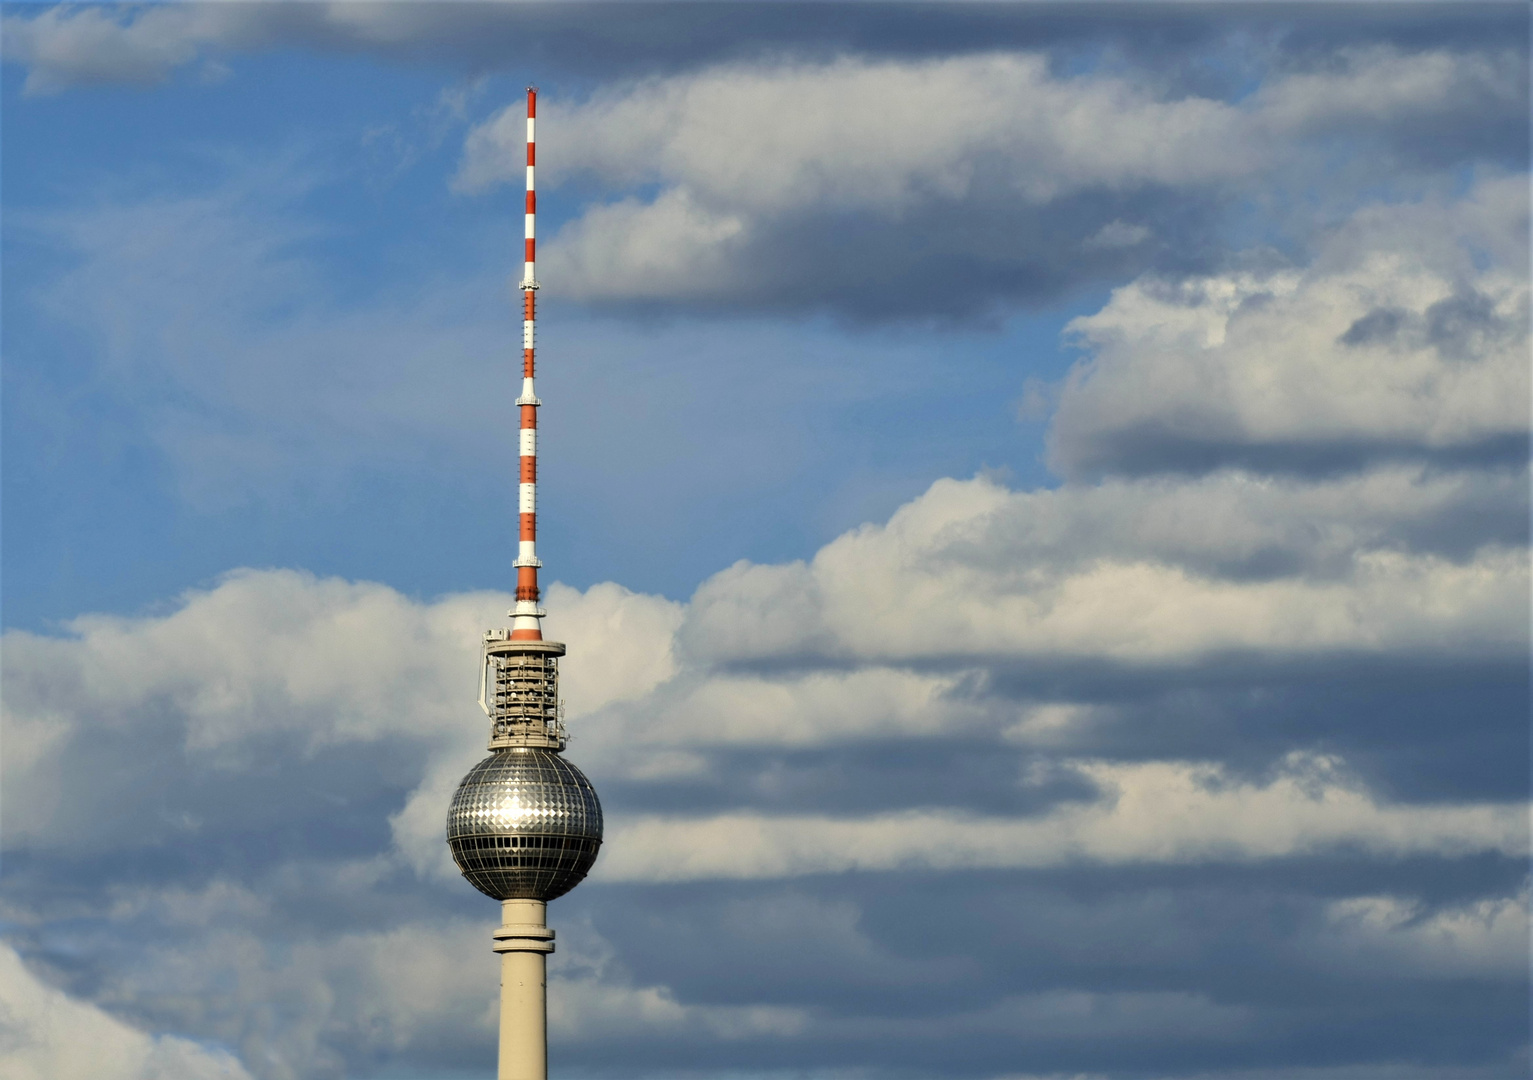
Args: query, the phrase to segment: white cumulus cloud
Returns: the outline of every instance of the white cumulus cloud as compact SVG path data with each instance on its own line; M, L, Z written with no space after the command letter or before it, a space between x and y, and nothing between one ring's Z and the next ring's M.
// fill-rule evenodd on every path
M1521 544L1491 544L1458 558L1434 552L1401 550L1393 531L1358 519L1408 489L1429 500L1437 479L1386 473L1314 487L1229 473L1191 482L1155 483L1138 493L1119 485L1021 493L986 480L940 481L882 525L866 525L826 545L810 562L779 566L736 565L700 586L681 634L698 655L732 661L825 654L876 662L943 656L1092 658L1151 665L1186 665L1237 652L1269 656L1466 652L1510 655L1523 648L1527 566ZM1308 536L1347 535L1352 545L1327 567L1272 574L1237 574L1207 558L1209 548L1236 554L1269 545L1280 554L1295 519L1258 507L1304 509ZM1086 521L1096 528L1084 552L1071 543ZM1360 503L1345 503L1347 490L1372 493ZM1412 511L1398 504L1396 523Z
M708 300L798 294L791 281L829 266L819 247L835 245L839 216L862 214L907 236L935 269L958 255L1005 261L1022 257L994 246L995 229L1014 236L1013 248L1061 242L1015 223L1020 208L1040 209L1083 194L1103 198L1102 209L1084 213L1071 243L1077 254L1133 251L1153 233L1144 222L1123 221L1118 200L1137 192L1202 192L1299 167L1310 140L1331 134L1378 137L1445 115L1516 114L1522 82L1517 56L1436 51L1411 54L1377 48L1341 51L1324 72L1274 73L1245 101L1175 94L1116 73L1060 73L1045 54L1011 52L917 60L844 57L832 61L735 64L603 87L582 102L542 102L541 159L549 183L585 174L620 190L657 186L658 193L594 204L546 243L541 253L547 273L575 295L595 300ZM521 178L525 128L519 102L475 127L467 136L457 184L468 191ZM955 226L950 211L959 208L989 226ZM873 245L866 253L871 266L892 256ZM821 290L833 294L842 283L822 280Z
M1526 179L1517 177L1483 183L1461 201L1367 208L1324 240L1312 264L1302 269L1244 271L1172 282L1149 277L1118 288L1102 311L1076 319L1069 328L1089 353L1063 386L1050 435L1054 463L1067 472L1144 471L1206 464L1264 450L1269 461L1303 468L1328 447L1379 452L1469 450L1491 441L1527 437L1529 391Z

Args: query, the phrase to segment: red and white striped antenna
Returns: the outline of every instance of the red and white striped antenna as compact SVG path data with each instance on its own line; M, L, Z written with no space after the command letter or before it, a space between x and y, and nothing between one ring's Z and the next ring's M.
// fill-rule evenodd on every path
M517 571L516 606L512 611L511 640L542 640L541 619L545 613L539 606L538 570L542 565L536 554L537 411L540 403L534 392L535 360L535 300L538 287L535 272L535 137L536 87L527 89L527 133L524 272L520 287L524 293L523 362L522 392L516 402L520 412L519 451L519 536L518 555L514 564Z
M516 401L520 415L518 504L519 516L515 606L509 613L513 625L485 633L479 689L479 705L492 719L491 749L535 745L561 751L565 744L557 685L557 660L565 654L565 645L543 639L538 574L541 564L536 551L537 519L536 508L538 411L540 404L535 392L535 302L538 285L535 273L535 125L536 88L527 88L527 184L525 218L524 272L520 285L524 307L522 389Z

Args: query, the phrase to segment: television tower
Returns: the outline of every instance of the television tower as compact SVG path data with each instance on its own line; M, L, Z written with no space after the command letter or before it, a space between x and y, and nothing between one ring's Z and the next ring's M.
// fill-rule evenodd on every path
M473 886L502 904L502 925L493 933L493 950L502 956L498 1080L546 1080L546 955L554 951L554 931L545 925L546 903L580 884L595 861L602 837L602 809L593 787L581 771L560 755L567 744L558 689L558 658L566 654L564 644L543 640L536 546L536 469L538 400L534 392L535 356L535 88L528 88L527 131L525 266L522 282L524 321L519 443L519 533L516 598L511 627L484 634L479 683L479 704L491 720L489 755L470 770L459 785L447 814L447 839L457 866Z

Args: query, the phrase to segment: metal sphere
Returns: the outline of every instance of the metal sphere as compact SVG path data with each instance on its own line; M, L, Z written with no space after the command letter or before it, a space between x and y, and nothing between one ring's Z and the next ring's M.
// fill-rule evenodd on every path
M582 772L551 749L536 746L499 749L477 764L461 781L448 811L447 837L455 863L473 886L494 899L554 899L580 884L595 861L603 832L602 810L594 788Z

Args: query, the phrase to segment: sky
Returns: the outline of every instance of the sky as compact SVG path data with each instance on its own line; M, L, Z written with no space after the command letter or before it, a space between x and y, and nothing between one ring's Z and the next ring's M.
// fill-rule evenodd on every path
M120 6L8 4L0 11L3 687L0 733L0 1074L30 1080L489 1080L495 1065L495 908L453 869L442 834L447 801L488 737L473 685L479 638L512 603L523 88L540 87L540 518L549 636L564 641L569 755L601 793L609 832L591 879L550 906L550 1075L557 1080L1500 1080L1529 1074L1529 17L1525 4L225 3Z

